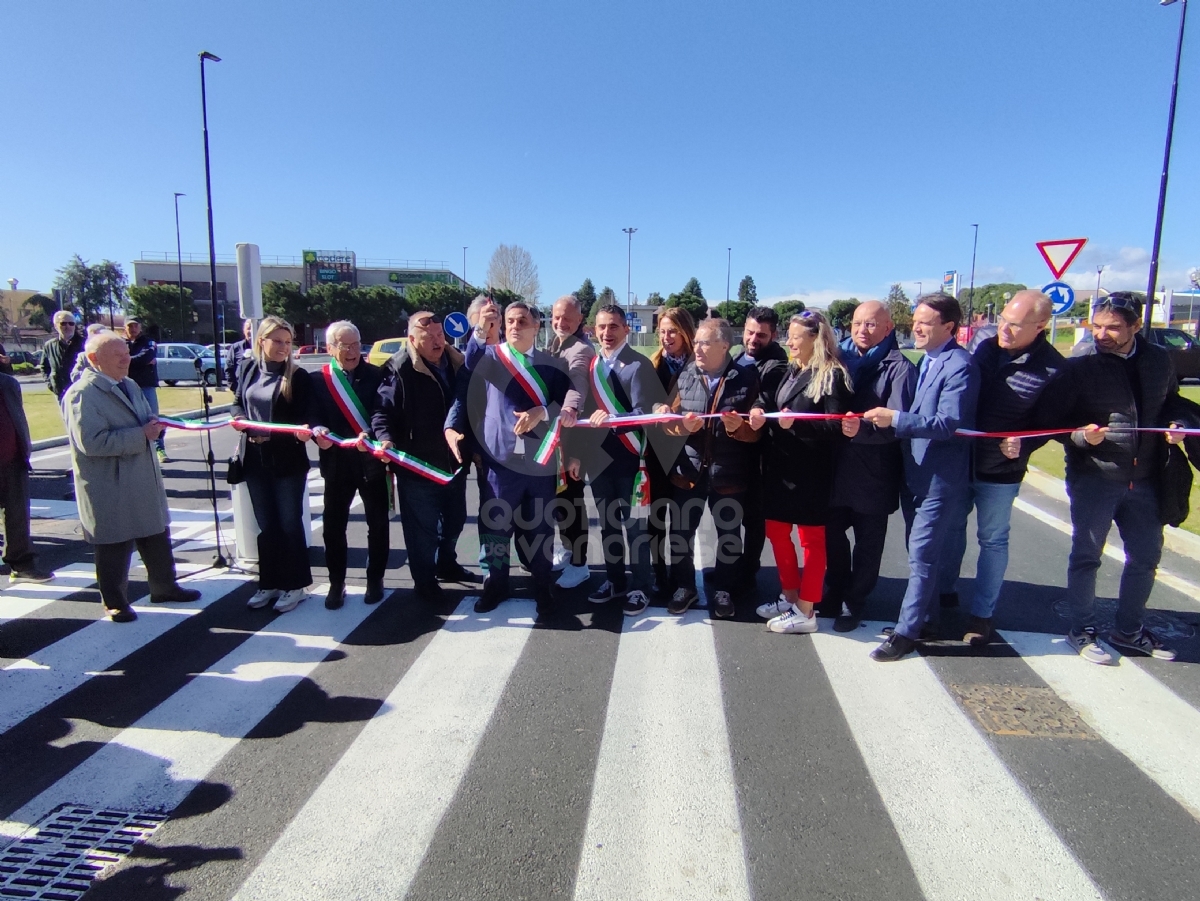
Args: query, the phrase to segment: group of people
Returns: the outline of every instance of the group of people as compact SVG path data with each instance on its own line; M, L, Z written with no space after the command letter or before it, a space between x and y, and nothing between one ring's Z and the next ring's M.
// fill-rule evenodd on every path
M471 578L455 554L466 518L466 478L473 463L479 494L479 561L485 580L474 609L486 614L510 596L511 551L531 574L539 617L552 615L559 589L575 588L590 578L586 484L598 513L604 580L588 597L638 615L655 599L677 616L698 602L695 537L706 508L714 521L710 612L722 619L753 599L762 550L770 543L782 592L756 609L773 633L810 633L824 614L842 633L858 627L877 581L891 514L903 510L909 577L897 625L870 656L879 661L899 660L937 629L939 609L955 606L969 513L976 510L979 559L964 642L987 645L1007 566L1010 513L1034 449L1056 438L1065 444L1073 533L1067 576L1072 645L1088 662L1111 662L1097 629L1095 586L1104 541L1115 522L1125 543L1126 561L1111 648L1171 660L1176 655L1142 620L1161 552L1163 523L1177 524L1181 469L1190 484L1181 428L1200 426L1200 408L1182 398L1167 353L1141 337L1138 298L1118 291L1092 309L1092 352L1066 361L1047 339L1051 301L1038 291L1020 291L1000 311L996 333L968 351L955 340L963 315L957 299L938 293L918 297L912 324L919 365L902 354L885 304L860 303L842 343L821 312L803 312L782 325L769 306L750 310L739 343L729 323L666 307L658 316L659 348L649 357L630 347L627 313L616 304L599 307L589 337L578 299L568 294L553 304L551 343L538 349L539 312L519 300L502 310L488 294L477 297L467 312L473 330L462 353L447 342L439 316L425 310L411 316L406 344L380 368L366 361L354 323L334 322L325 333L332 360L316 374L295 365L292 326L273 316L251 325L230 370L239 469L258 523L259 585L248 605L286 611L304 600L312 583L302 506L312 440L325 484L323 537L330 584L324 604L334 610L346 601L348 512L358 495L368 524L365 603L382 601L389 551L389 466L393 471L414 593L425 602L442 598L441 583ZM162 479L151 448L163 430L139 385L126 379L140 336L106 332L87 339L87 372L63 394L85 536L96 545L101 594L113 620L134 618L124 594L130 550L136 543L150 572L151 600L184 600L189 593L174 581Z

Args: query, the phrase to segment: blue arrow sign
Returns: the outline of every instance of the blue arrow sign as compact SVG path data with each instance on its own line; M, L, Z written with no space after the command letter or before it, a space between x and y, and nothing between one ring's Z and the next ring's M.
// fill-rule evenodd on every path
M1046 284L1041 291L1051 299L1053 314L1057 316L1067 313L1075 304L1075 293L1069 284L1059 281Z
M460 312L452 312L445 317L443 321L443 328L446 335L452 339L457 339L466 335L469 329L469 324L466 315Z

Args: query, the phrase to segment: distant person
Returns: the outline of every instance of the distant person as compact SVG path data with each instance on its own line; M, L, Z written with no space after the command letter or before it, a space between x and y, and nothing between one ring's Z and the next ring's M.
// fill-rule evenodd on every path
M53 578L53 574L42 570L37 565L30 532L30 507L29 476L32 447L27 419L24 411L20 384L12 375L0 374L0 503L4 516L4 547L3 562L9 566L9 582L46 582Z
M73 383L79 380L83 373L93 367L86 353L80 353L77 357L70 375L70 382ZM84 331L84 342L96 335L112 331L108 325L99 322L89 324Z
M157 346L155 341L143 331L141 323L135 319L130 319L125 326L126 337L131 357L129 376L141 389L154 415L158 415L159 407L157 392L158 381L157 368ZM156 439L156 452L160 463L168 462L165 447L165 432Z
M71 383L71 376L77 360L84 348L84 339L79 333L74 315L70 311L60 310L54 314L52 324L56 334L46 340L43 346L41 369L47 386L60 402L66 390Z
M13 375L13 366L11 358L7 353L3 345L0 343L0 374L4 374Z
M242 324L243 339L230 346L227 350L225 363L223 368L226 386L235 395L237 391L237 374L244 357L251 353L254 324L253 319L245 319Z
M126 623L137 619L127 594L131 555L135 545L147 571L151 603L188 602L198 600L201 592L178 585L169 532L169 516L163 479L151 445L165 427L153 415L140 389L128 377L130 354L123 336L106 330L91 337L85 347L91 366L65 393L63 401L75 481L79 517L85 540L94 546L97 581L105 611L113 622Z

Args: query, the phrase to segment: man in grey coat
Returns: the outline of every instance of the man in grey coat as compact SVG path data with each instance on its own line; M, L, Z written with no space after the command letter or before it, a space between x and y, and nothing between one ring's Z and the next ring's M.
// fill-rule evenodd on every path
M109 330L88 338L84 351L91 366L66 392L62 400L72 459L80 520L86 541L94 546L98 587L108 615L113 622L131 622L137 618L126 595L132 550L135 544L147 570L151 603L195 601L201 593L178 585L168 529L168 509L163 480L152 446L164 427L154 416L140 388L128 376L130 354L123 336Z

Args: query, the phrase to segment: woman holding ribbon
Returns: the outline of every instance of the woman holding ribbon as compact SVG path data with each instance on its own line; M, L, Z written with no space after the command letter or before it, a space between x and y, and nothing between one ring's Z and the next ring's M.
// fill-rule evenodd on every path
M786 343L792 358L786 374L774 397L764 397L765 409L757 407L750 412L749 425L756 430L766 429L762 463L766 533L773 551L787 609L776 616L777 602L762 605L758 613L772 616L767 625L772 632L811 633L818 629L812 606L821 600L825 569L825 523L828 511L836 442L842 441L841 416L850 406L852 391L849 374L840 359L834 332L822 314L807 311L790 319ZM803 572L791 537L795 526L804 555Z
M274 601L276 612L288 612L305 599L312 578L303 523L302 505L309 460L305 444L312 435L309 424L312 389L309 373L297 367L292 356L293 329L286 321L270 315L261 321L252 352L239 365L236 395L232 406L233 428L243 433L241 453L245 481L260 532L258 537L259 589L248 602L249 608L262 608ZM271 428L255 428L259 422Z

